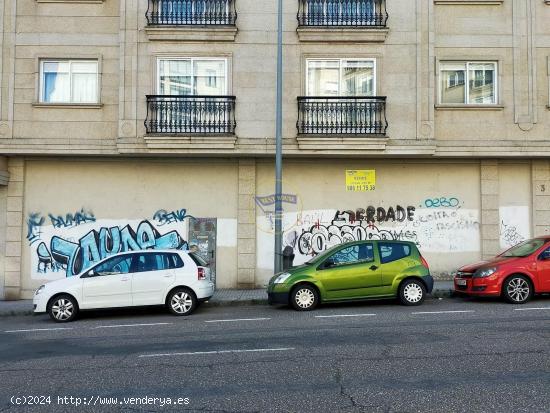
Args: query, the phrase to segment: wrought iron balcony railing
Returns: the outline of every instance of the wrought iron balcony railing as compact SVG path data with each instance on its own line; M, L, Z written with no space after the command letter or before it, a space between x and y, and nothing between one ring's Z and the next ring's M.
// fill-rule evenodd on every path
M386 102L386 97L298 97L298 119L297 124L298 134L331 135L377 135L384 136L388 125L385 112Z
M386 26L388 16L385 0L299 0L298 20L299 26L328 27L333 27L382 28Z
M147 95L147 116L144 122L147 134L185 134L208 135L234 135L236 126L235 115L235 96L209 96L199 95L184 96L162 95Z
M199 26L204 25L231 26L235 25L237 15L235 7L235 0L149 0L148 7L146 14L148 25L155 26L169 25L171 26L186 25Z

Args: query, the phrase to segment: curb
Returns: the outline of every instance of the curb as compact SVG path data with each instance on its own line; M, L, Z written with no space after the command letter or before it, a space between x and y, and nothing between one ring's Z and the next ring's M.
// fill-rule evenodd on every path
M209 307L235 307L239 306L258 305L268 305L268 299L266 298L264 299L254 299L236 300L232 301L228 300L218 301L217 300L206 302L201 305Z
M215 308L216 307L232 307L245 306L264 305L268 305L267 297L265 298L248 299L240 300L215 300L203 303L202 306ZM35 314L31 308L22 308L20 309L12 309L0 310L0 318L15 316L30 316ZM455 296L454 291L450 289L443 289L439 290L434 290L431 295L431 297L436 299L445 298L451 298Z
M16 310L4 310L0 311L0 318L8 317L13 316L29 316L34 314L33 310L29 309L20 309Z
M440 290L433 290L431 294L431 297L436 298L452 298L456 296L454 290L450 289L442 289Z

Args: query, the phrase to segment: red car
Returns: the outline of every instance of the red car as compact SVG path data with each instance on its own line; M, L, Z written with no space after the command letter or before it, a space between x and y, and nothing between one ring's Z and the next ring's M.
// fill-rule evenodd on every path
M513 247L492 259L463 267L459 269L454 279L455 292L473 296L502 296L506 301L516 304L522 304L526 302L536 293L550 293L550 238L541 237L525 241Z

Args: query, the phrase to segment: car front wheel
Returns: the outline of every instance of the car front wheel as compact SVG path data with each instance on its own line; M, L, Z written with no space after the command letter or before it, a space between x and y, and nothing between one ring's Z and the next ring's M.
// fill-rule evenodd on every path
M407 280L400 285L399 292L399 297L400 301L403 305L410 306L414 306L422 304L425 298L426 294L426 290L422 282L410 279L412 280Z
M78 305L75 299L68 295L60 295L51 300L48 306L47 311L53 321L61 323L62 322L68 322L72 321L76 318L78 311Z
M530 281L524 276L520 275L516 275L509 278L504 282L503 289L503 295L506 301L513 304L523 304L527 302L531 297L533 293L532 287Z
M291 303L293 308L298 311L308 311L312 310L316 308L319 302L319 295L316 289L308 285L300 285L293 289L291 293Z
M197 299L194 293L190 290L186 288L180 288L171 292L168 298L167 303L168 308L172 314L179 316L186 316L190 314L194 311L197 306Z

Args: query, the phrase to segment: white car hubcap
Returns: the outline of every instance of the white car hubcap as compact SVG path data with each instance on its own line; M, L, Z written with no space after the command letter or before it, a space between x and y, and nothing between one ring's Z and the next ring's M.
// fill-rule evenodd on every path
M297 304L299 307L304 309L308 308L312 306L315 300L315 297L312 291L308 289L305 288L303 289L298 290L295 296L295 300Z
M52 306L52 312L55 318L59 320L65 320L69 319L72 315L74 311L74 306L69 300L65 299L56 300Z
M514 278L508 283L507 290L508 295L516 302L520 302L524 301L528 298L530 293L530 289L528 283L524 279L520 278Z
M404 291L404 296L407 301L413 303L419 302L422 299L423 293L422 289L418 284L412 283L405 286Z
M190 311L193 303L190 295L184 292L180 292L173 295L171 301L171 306L174 311L180 314L184 314Z

